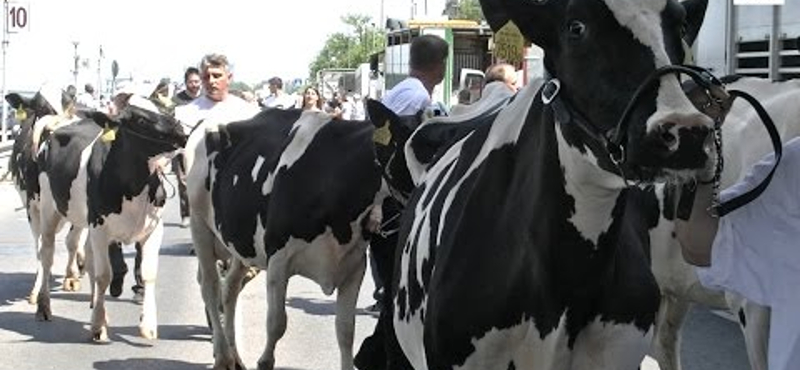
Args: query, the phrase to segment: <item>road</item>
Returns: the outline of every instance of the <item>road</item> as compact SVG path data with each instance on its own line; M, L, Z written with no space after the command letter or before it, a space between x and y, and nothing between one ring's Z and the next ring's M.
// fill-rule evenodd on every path
M152 341L139 338L137 328L140 306L133 302L130 288L134 279L129 273L122 297L108 299L110 344L91 344L89 338L88 279L84 278L82 291L71 293L60 292L60 281L63 277L66 253L62 237L58 237L53 273L52 308L54 318L53 322L35 322L34 317L35 307L27 304L26 297L33 281L36 262L26 219L16 193L7 181L0 184L0 312L0 369L31 370L55 369L64 370L160 369L183 370L210 368L213 361L210 333L205 324L203 306L195 276L197 263L195 257L188 254L190 232L178 225L177 198L168 200L165 219L166 231L160 259L157 294L160 339ZM280 369L338 369L338 352L334 330L334 297L324 296L318 286L306 279L295 277L290 281L287 305L289 320L287 333L277 346L276 367ZM695 308L688 320L683 341L684 370L744 370L748 368L741 334L735 324L702 308ZM246 366L254 369L265 341L265 292L264 273L246 286L241 296L244 330L241 353ZM360 309L357 317L355 347L371 332L376 322L375 318ZM371 304L372 281L367 274L357 306L363 308ZM127 264L133 265L133 247L126 249ZM650 359L641 369L649 370L658 369Z

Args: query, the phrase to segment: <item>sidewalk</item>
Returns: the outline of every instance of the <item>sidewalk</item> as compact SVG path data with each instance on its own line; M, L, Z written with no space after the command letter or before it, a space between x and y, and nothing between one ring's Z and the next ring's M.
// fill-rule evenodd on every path
M8 163L14 141L8 141L4 143L0 143L0 179L2 179L8 169ZM10 181L10 175L3 180L6 181Z

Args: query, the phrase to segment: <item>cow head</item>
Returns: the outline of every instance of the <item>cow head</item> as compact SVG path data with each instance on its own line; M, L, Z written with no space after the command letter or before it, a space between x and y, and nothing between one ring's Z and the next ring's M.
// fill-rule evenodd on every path
M104 141L116 140L118 136L124 136L128 140L141 144L141 150L149 155L156 155L182 148L186 143L187 137L180 123L171 116L160 113L157 107L153 106L152 102L137 96L131 96L123 109L116 116L111 116L103 112L93 112L89 114L93 121L104 129Z
M557 96L565 108L566 114L556 114L567 142L582 152L591 151L600 167L636 180L650 181L675 176L696 176L698 171L707 169L712 162L706 149L711 143L708 138L714 122L694 108L683 93L676 73L656 74L657 70L683 63L685 56L684 42L691 44L699 31L707 5L707 0L690 0L680 3L673 0L481 0L483 11L493 29L498 29L512 20L525 36L545 50L544 64L551 76L558 79L559 85L547 84L543 90L551 97ZM603 138L621 138L618 147L609 149Z
M373 138L375 149L376 159L381 168L382 175L392 189L405 199L398 199L398 201L405 202L415 187L408 169L404 152L405 144L415 129L422 121L422 111L412 116L398 116L378 101L369 99L366 103L368 117L375 127Z

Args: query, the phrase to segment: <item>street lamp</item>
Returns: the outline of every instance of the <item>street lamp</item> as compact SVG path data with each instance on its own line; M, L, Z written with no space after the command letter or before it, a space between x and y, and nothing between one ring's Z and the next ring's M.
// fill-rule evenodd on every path
M77 89L78 82L79 60L78 52L78 48L79 42L77 41L72 41L72 42L74 49L74 54L73 58L74 58L73 80L73 84Z

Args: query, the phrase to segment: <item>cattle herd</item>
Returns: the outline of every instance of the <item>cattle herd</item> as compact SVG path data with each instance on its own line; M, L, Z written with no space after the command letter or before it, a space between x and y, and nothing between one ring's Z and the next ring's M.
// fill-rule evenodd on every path
M300 274L316 282L327 296L336 292L336 332L343 369L635 369L649 352L663 369L680 370L680 328L692 302L731 310L740 320L752 369L766 369L769 310L734 294L701 287L693 267L684 261L675 233L674 185L709 177L723 158L722 187L732 185L772 147L751 138L761 135L758 119L747 104L733 103L720 129L704 106L695 106L684 93L680 74L697 83L707 95L713 84L705 71L681 66L703 20L708 0L664 1L614 0L529 1L481 0L482 9L493 30L514 21L525 37L544 48L547 80L533 81L515 95L486 100L460 116L424 120L422 115L399 117L376 101L367 101L368 121L341 121L321 112L267 109L248 119L232 122L205 121L187 137L176 119L160 113L150 101L132 94L119 115L75 111L67 94L45 85L33 98L10 94L4 98L25 117L9 165L28 215L39 265L29 301L37 306L35 319L49 321L52 316L49 293L56 233L68 224L67 246L69 253L64 290L79 290L82 271L87 270L92 294L91 339L99 343L109 340L104 296L112 276L107 247L113 244L140 244L145 291L139 330L143 337L157 339L155 284L163 227L165 166L177 152L185 153L192 239L199 263L198 279L213 337L214 369L245 369L237 350L234 310L248 267L265 271L267 284L267 342L257 368L275 368L275 345L287 329L285 304L289 277ZM365 271L370 236L382 229L381 203L389 196L403 204L398 243L389 264L388 302L372 336L353 360L356 301ZM784 141L800 135L799 83L734 77L723 79L725 88L747 91L757 98L773 118ZM715 130L721 130L722 149L714 151Z

